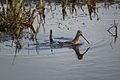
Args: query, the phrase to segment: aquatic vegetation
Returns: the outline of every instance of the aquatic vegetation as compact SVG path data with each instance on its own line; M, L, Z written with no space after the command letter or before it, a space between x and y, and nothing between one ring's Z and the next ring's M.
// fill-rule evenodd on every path
M45 19L47 14L45 14L46 7L47 1L45 4L44 2L46 1L42 0L39 0L39 3L35 2L36 3L27 3L26 0L10 0L12 1L6 0L6 3L4 3L0 2L0 34L3 33L9 35L10 37L9 39L14 41L14 42L17 46L21 48L21 46L19 42L19 39L25 38L26 39L30 39L34 41L34 40L38 40L36 38L37 33L38 33L41 26L43 27L45 33L45 27L46 19ZM77 15L77 11L80 7L83 12L85 15L85 13L82 7L84 4L88 6L88 10L91 21L92 19L92 13L93 13L98 16L95 10L97 8L94 0L88 0L87 2L79 0L61 0L57 1L51 1L47 3L49 4L54 3L53 5L56 6L56 5L62 9L61 11L63 18L64 21L65 19L65 18L68 14L69 13L68 10L73 14L76 14L76 18L78 17ZM33 24L36 17L38 21L37 27L36 25L34 28ZM63 24L60 22L56 24L58 24L58 27ZM47 5L51 7L50 8L52 12L53 10L51 9L52 5L49 5ZM26 10L26 6L27 6L29 10ZM50 42L52 42L52 39L51 39L50 38ZM66 29L69 30L69 28ZM89 43L87 40L86 41ZM33 6L34 4L34 8ZM36 30L35 28L36 26ZM52 35L51 37L52 38Z
M25 1L23 0L13 0L10 2L9 3L9 7L8 4L8 0L6 0L6 4L1 3L2 6L0 7L2 8L0 12L0 32L6 33L6 34L10 35L13 40L18 39L19 39L23 36L23 32L27 29L28 30L29 28L31 32L29 32L35 34L36 32L32 24L33 24L35 18L34 13L35 15L35 10L31 10L33 11L30 13L29 13L25 11L25 6L24 8Z
M114 39L114 43L116 43L118 36L118 23L115 22L115 19L113 24L111 24L112 26L107 30L108 32L113 38L113 40L112 40L111 40L110 44L111 48L113 48L112 45L112 43ZM113 31L111 30L114 29Z
M39 51L45 50L45 52L46 54L48 50L48 56L49 54L50 49L53 54L55 49L57 49L62 51L65 47L67 48L72 47L76 54L78 59L82 59L84 56L84 55L90 48L86 48L86 46L90 46L92 50L94 48L100 46L94 42L97 42L94 40L90 38L94 38L95 40L97 36L93 36L94 35L88 36L89 34L87 36L91 43L92 44L88 45L85 44L85 47L83 50L80 47L82 45L83 48L84 46L84 44L80 42L79 45L68 45L75 41L75 39L71 42L73 36L70 35L73 34L68 32L69 35L64 38L63 36L65 35L58 33L59 34L54 33L52 37L52 29L57 31L54 32L59 32L58 29L59 28L68 30L73 30L79 29L85 31L89 33L90 31L84 30L82 29L90 29L91 26L88 25L86 21L89 21L89 16L91 20L92 19L95 18L97 14L94 12L94 8L96 11L96 8L101 8L104 6L100 6L96 4L97 5L93 7L94 4L90 3L88 4L92 7L90 8L86 8L88 3L76 2L78 1L74 2L67 0L62 0L64 1L66 1L65 4L61 2L61 0L59 0L60 2L53 2L52 1L54 0L49 0L51 1L51 4L50 5L46 5L49 3L43 3L43 1L44 0L38 0L42 2L37 3L37 2L32 3L30 2L26 3L24 0L16 2L8 2L8 0L6 0L6 4L2 3L0 3L0 40L5 37L2 37L2 33L9 35L8 37L12 37L7 40L12 40L15 45L13 45L16 49L15 48L15 53L13 61L12 65L13 63L14 65L15 58L17 54L21 49L22 48L26 50L28 50L28 55L30 51L33 53L31 50L37 51L36 52L37 54L41 54L41 52ZM23 38L28 39L33 41L36 40L36 36L42 25L44 29L43 29L45 32L45 27L43 26L50 27L47 29L51 29L50 32L49 40L39 41L41 43L27 42L25 45L23 40L21 40L19 40ZM108 32L112 32L111 28L115 28L116 32L116 34L111 34L114 39L114 42L116 42L117 36L117 25L114 21L114 23L112 27L108 29ZM40 39L44 37L48 37L48 33L47 36L41 35L43 36L39 35L39 39L37 40L42 40ZM35 22L35 29L33 25L35 19L38 20L37 25ZM87 42L89 44L89 43L85 37L81 35ZM61 41L61 45L60 46L57 40ZM97 30L95 28L92 32L93 29L91 31L92 33ZM52 18L55 18L53 19L51 19L51 16L48 16L52 14ZM58 38L54 38L60 36L62 35L62 37ZM86 12L87 10L88 12L89 13L84 12L84 8ZM81 9L82 11L82 13L78 10ZM101 27L99 26L97 26L93 28ZM79 52L82 51L83 55ZM61 10L55 10L59 8ZM84 25L85 27L83 28L84 27L80 25ZM71 38L67 38L70 36L71 36ZM95 43L95 47L94 46L93 42L94 43ZM47 14L45 11L47 11L48 10ZM83 20L83 19L87 19L88 20ZM55 26L59 25L58 26L58 28ZM2 39L5 41L6 39ZM101 13L104 14L105 12ZM115 12L118 14L120 13ZM55 22L55 25L51 25L54 24ZM80 48L82 50L79 50L79 49ZM47 22L50 21L50 23ZM73 27L77 26L76 27L76 28ZM104 27L103 25L102 29ZM7 48L9 46L8 44ZM87 49L88 50L84 50L85 49ZM84 51L86 52L83 53L83 52ZM15 1L17 0L12 0ZM82 6L85 5L84 7ZM64 8L65 5L65 10ZM50 13L48 12L51 11ZM53 20L53 22L51 21L52 20ZM76 24L78 25L73 25ZM90 26L88 27L85 26ZM76 31L71 31L74 32ZM67 46L65 45L68 44ZM27 10L26 8L27 6ZM46 26L45 24L46 22ZM72 23L72 27L71 25ZM62 40L63 38L63 42Z

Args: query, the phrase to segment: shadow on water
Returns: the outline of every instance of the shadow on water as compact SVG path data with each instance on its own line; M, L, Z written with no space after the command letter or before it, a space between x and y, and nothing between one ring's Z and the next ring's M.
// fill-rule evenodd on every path
M84 45L82 43L78 45L62 46L61 46L57 44L50 44L49 42L50 45L47 45L48 43L46 44L45 44L44 43L44 47L38 44L36 45L38 46L34 45L35 46L33 50L36 50L37 55L39 55L39 51L44 50L44 51L49 50L51 51L49 52L53 53L49 55L53 55L55 50L59 49L60 50L64 49L62 48L67 49L65 48L73 49L73 52L74 50L78 60L82 60L84 55L87 53L90 48L89 46L86 50L85 49L83 53L80 52L80 46ZM15 52L13 58L12 65L16 64L15 63L16 58L18 53L19 53L22 48L20 45L16 45L15 49L16 47ZM28 50L28 57L29 55L29 54L30 50L29 52L30 48L29 49L30 45L31 44L27 44L29 45ZM47 46L45 48L45 45ZM82 51L83 51L83 50L82 49Z

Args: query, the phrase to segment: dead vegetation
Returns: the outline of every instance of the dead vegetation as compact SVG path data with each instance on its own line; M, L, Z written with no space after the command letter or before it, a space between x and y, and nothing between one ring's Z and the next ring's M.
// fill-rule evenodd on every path
M17 41L22 38L26 38L25 39L29 38L33 40L33 41L36 40L36 36L39 31L39 30L42 25L45 33L45 28L44 24L46 23L45 17L46 19L45 10L46 9L45 7L46 3L45 5L44 0L39 0L39 2L29 3L31 2L26 2L26 0L6 0L5 3L0 2L0 37L2 32L3 33L9 35L11 40L16 41ZM96 0L59 0L56 2L54 0L50 0L48 3L50 7L50 8L52 12L52 7L51 3L55 3L54 5L60 5L57 7L62 7L61 14L62 12L63 20L65 20L65 18L68 14L67 11L69 8L70 13L75 14L77 17L77 9L81 8L81 10L85 13L82 7L85 4L89 5L88 6L88 13L89 11L90 20L92 20L92 13L93 13L98 16L95 10L96 8ZM36 30L33 25L33 24L36 17L37 17L38 23L39 23L36 28ZM105 3L110 3L112 3L108 1L110 0L106 0ZM26 10L26 5L28 8L28 10ZM34 9L33 7L34 4ZM108 4L104 4L106 5ZM119 2L118 3L119 5Z
M36 32L32 24L33 24L35 18L34 13L35 15L35 10L31 10L31 8L30 6L28 13L25 9L25 5L24 7L25 2L24 0L20 0L16 1L17 0L13 0L9 2L7 1L9 0L6 0L6 4L1 3L0 19L0 32L2 32L10 35L12 40L20 39L23 35L24 34L22 34L24 30L29 29L30 29L30 33L33 34L37 33ZM30 12L32 13L29 13Z
M111 24L112 26L107 30L109 34L113 37L113 40L112 40L110 44L112 48L112 43L114 39L114 42L115 44L118 37L118 23L115 22L115 19L113 24ZM112 29L113 29L113 30L112 31Z

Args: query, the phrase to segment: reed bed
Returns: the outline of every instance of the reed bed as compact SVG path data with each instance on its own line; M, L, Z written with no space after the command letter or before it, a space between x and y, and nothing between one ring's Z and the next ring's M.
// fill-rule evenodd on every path
M41 24L43 27L45 32L45 28L44 25L46 21L45 20L46 16L45 18L45 7L44 9L45 3L44 5L45 0L39 0L39 3L35 2L34 6L36 7L32 8L32 5L33 3L26 2L26 0L6 0L5 3L0 2L0 37L2 32L3 33L9 35L11 40L18 40L22 38L30 38L34 41L35 38L36 40L36 36L39 31ZM62 10L61 10L63 17L63 21L67 15L68 10L67 10L68 8L66 7L72 7L70 8L71 14L76 14L77 17L77 11L76 7L80 7L81 10L85 13L82 7L82 5L87 4L88 6L88 13L90 17L91 21L92 19L92 15L93 13L98 16L96 10L94 9L98 8L96 6L96 1L99 2L102 0L86 0L88 1L84 0L59 0L55 2L54 0L50 0L46 3L48 3L51 9L52 6L51 3L54 3L61 6L58 7L62 7ZM39 14L39 17L41 17L37 20L40 20L36 29L34 28L33 23L35 19ZM106 6L106 2L108 0L103 1L101 1L105 3L105 7ZM27 7L29 7L29 10L25 10L27 4ZM108 1L107 3L112 3ZM118 3L119 5L119 0ZM38 14L36 14L37 12Z
M29 11L26 11L25 8L24 4L25 6L25 1L23 0L12 0L12 1L8 3L8 0L6 0L6 4L0 3L1 4L0 17L0 32L2 32L11 36L11 40L12 38L13 40L22 38L23 34L24 31L29 30L30 34L36 34L36 32L32 24L33 24L35 18L34 13L35 15L35 10L31 10L31 6L29 9Z

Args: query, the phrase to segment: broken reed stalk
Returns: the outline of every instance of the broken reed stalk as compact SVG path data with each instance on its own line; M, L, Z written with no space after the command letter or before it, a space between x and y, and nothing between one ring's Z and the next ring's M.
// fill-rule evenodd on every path
M114 24L107 30L109 33L110 34L114 37L114 43L116 43L116 39L118 38L117 28L118 30L117 25L118 25L115 21L114 19ZM113 34L110 30L113 28L115 28L115 34Z
M45 6L43 0L40 0L39 4L36 4L36 10L37 10L40 17L39 19L38 18L37 16L37 20L39 20L40 20L39 23L40 26L41 24L44 30L44 33L45 31L46 33L44 24L46 23L45 18L46 17L45 14Z
M115 36L114 43L116 43L116 40L118 37L117 31L118 27L117 29L117 24L116 24L114 19L114 23L115 31Z
M52 32L52 28L50 31L50 38L49 36L50 40L50 43L53 43Z
M95 2L96 4L95 0L88 0L87 2L89 15L90 16L90 20L92 20L92 14L94 11L94 15L96 13L95 10Z

